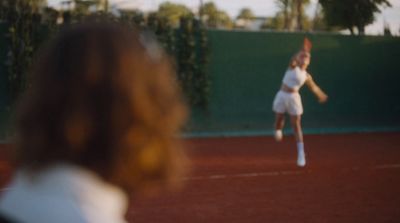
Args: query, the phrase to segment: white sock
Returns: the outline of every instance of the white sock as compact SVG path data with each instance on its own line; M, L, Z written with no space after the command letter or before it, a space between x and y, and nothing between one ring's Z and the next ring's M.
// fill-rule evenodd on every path
M306 161L304 149L304 143L302 142L298 142L297 145L298 156L297 161L297 165L301 167L304 167L306 165Z
M299 154L301 152L304 153L304 143L302 142L297 142L297 150Z

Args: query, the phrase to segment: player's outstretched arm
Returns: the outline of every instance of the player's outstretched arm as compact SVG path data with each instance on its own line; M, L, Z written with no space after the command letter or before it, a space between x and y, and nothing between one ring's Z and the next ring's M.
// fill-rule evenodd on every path
M314 81L311 75L308 74L308 77L305 83L308 87L314 94L318 99L319 103L323 103L327 101L328 97L325 92L323 92L320 88Z

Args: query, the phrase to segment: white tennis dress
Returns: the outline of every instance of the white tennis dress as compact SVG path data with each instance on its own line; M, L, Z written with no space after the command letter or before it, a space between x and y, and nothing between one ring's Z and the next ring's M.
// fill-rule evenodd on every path
M278 91L273 102L273 111L277 113L287 113L291 115L299 115L303 114L303 108L302 104L301 97L298 91L304 84L307 79L309 74L305 70L301 70L298 66L293 69L288 69L285 74L282 83L295 91L293 92L286 92L282 90Z

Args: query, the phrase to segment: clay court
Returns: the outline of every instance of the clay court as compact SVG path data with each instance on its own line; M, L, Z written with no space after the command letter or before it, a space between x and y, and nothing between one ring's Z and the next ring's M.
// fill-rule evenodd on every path
M193 223L216 222L344 222L358 223L365 222L400 222L400 133L361 133L359 134L327 135L305 135L308 162L306 168L298 168L295 164L296 156L293 137L288 137L281 143L276 143L272 137L203 138L186 140L191 149L193 171L186 181L185 187L179 192L169 193L153 198L135 197L128 215L129 222L189 222Z

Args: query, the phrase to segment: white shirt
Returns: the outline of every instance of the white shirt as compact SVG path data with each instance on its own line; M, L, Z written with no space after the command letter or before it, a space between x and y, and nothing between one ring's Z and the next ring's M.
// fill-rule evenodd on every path
M58 165L44 171L33 178L23 171L18 171L8 189L2 194L0 202L0 211L3 215L20 222L41 223L125 223L124 215L127 209L127 196L118 188L105 182L95 174L85 169L70 165Z
M284 84L292 89L296 91L298 91L303 84L304 84L307 79L308 75L306 71L304 70L302 70L298 67L293 68L295 69L288 69L285 74L283 80L283 84Z

